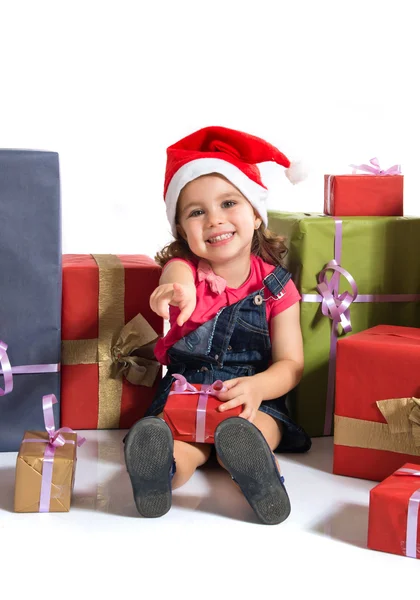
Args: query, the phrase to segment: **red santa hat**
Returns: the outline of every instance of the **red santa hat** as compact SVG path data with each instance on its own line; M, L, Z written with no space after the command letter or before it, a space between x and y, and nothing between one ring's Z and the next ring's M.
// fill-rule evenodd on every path
M247 199L258 213L265 225L267 225L267 210L265 202L268 194L266 186L262 182L260 172L256 164L264 162L274 162L286 168L285 174L292 183L297 183L306 177L299 163L291 164L288 158L275 147L262 139L242 132L222 127L213 126L201 129L168 147L164 189L167 216L175 237L176 225L175 220L177 203L181 190L191 181L201 176L213 173L217 173L223 176L236 187Z

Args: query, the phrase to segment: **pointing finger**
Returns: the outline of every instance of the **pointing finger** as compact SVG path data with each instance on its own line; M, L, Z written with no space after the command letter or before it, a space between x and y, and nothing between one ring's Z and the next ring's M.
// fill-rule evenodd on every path
M194 301L190 301L183 307L182 308L179 315L177 319L177 323L180 327L181 326L188 320L194 311L195 307L195 303Z

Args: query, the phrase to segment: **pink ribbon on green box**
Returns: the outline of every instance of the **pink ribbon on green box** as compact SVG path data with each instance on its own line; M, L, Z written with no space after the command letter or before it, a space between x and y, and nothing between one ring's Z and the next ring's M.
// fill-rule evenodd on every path
M63 427L57 430L55 428L53 409L53 405L57 403L57 397L53 394L43 396L42 400L45 426L49 439L45 440L34 438L29 438L23 439L23 443L45 443L46 447L44 452L40 495L39 512L44 513L49 511L51 495L53 468L54 459L56 448L62 446L67 443L74 444L74 440L66 440L61 433L75 433L71 428ZM87 440L77 434L77 446L79 447Z
M420 505L420 489L418 489L410 496L407 515L406 544L406 548L405 552L407 557L417 558L417 540L418 520ZM420 470L417 470L409 468L401 468L394 473L395 475L415 477L420 477Z
M9 394L13 389L13 374L33 374L59 372L60 370L60 364L44 364L24 365L12 367L7 352L8 345L4 342L0 340L0 375L3 375L4 379L4 389L0 388L0 397Z
M175 381L173 390L169 392L169 395L177 394L190 395L199 395L196 413L196 430L195 441L198 443L205 443L206 407L207 409L208 397L212 395L218 398L218 394L227 390L222 381L218 380L210 385L203 384L199 390L193 385L187 382L186 378L180 374L173 374Z
M324 425L324 435L331 435L334 410L335 378L337 342L339 335L339 326L341 325L343 333L348 333L352 331L350 307L352 303L371 302L409 302L420 301L420 294L359 294L356 282L353 276L341 266L342 244L342 220L331 216L335 220L334 258L325 265L318 275L318 282L317 289L320 294L301 294L303 302L317 302L321 304L321 310L323 315L331 319L332 323L331 329L326 406ZM344 276L350 284L351 292L339 293L340 276ZM328 280L327 271L332 271L332 276Z

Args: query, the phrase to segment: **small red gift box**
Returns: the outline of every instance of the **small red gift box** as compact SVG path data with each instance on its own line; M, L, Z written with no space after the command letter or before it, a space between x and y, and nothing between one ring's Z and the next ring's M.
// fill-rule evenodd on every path
M420 522L419 518L420 496L420 468L414 464L406 463L405 465L371 490L370 495L368 535L368 547L372 549L415 558L420 558Z
M174 439L187 442L206 443L214 443L214 433L219 423L227 418L239 415L243 409L243 405L230 410L221 412L217 409L224 403L217 399L217 393L224 390L222 381L217 381L211 385L196 384L192 385L186 382L183 376L175 374L176 380L172 386L163 413L163 418L171 429Z
M420 329L407 327L381 325L339 340L337 346L333 473L337 474L380 481L398 469L406 462L420 463L420 381L418 372L420 360Z
M348 175L324 175L324 213L333 216L403 216L403 175L380 175L350 174Z

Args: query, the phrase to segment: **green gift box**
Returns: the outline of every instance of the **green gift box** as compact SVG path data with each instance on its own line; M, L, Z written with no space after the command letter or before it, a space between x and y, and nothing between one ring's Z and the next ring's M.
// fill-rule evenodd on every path
M304 347L305 365L303 378L291 396L291 411L295 419L312 437L332 434L335 369L334 348L337 338L364 330L380 324L420 327L420 217L331 217L314 213L269 212L268 226L274 232L284 237L288 252L285 262L301 295L301 323ZM331 280L332 276L336 282L336 292L331 294ZM342 311L341 322L337 318L337 312ZM332 303L332 313L326 306ZM325 285L317 287L323 279Z

